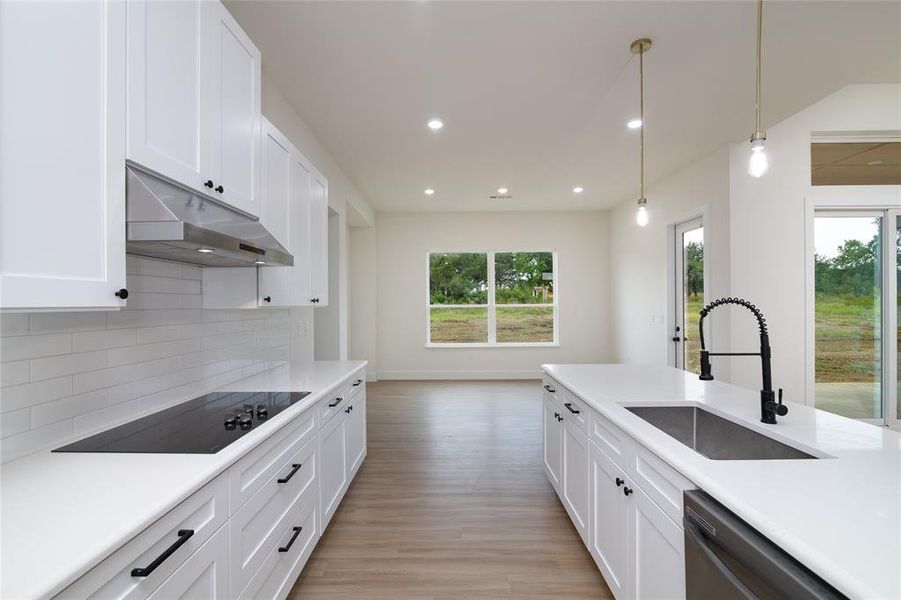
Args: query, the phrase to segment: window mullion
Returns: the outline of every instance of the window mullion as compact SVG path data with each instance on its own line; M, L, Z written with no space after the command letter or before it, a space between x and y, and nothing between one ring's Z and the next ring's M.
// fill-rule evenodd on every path
M489 250L487 258L488 278L488 344L496 344L496 317L495 294L495 266L494 261L495 253Z

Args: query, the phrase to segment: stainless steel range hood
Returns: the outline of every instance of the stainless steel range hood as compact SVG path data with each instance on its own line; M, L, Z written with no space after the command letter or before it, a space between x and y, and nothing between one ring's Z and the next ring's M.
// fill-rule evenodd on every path
M127 178L127 215L126 252L132 254L214 267L259 266L293 266L293 257L256 218L129 162L126 166Z

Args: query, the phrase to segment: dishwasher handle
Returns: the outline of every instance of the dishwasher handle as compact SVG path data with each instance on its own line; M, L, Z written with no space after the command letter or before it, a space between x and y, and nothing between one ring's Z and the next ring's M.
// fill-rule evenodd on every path
M756 600L758 597L728 566L710 547L708 540L703 535L700 528L691 517L691 513L687 512L683 520L685 535L699 550L710 565L714 567L731 585L734 589L736 595L746 600Z

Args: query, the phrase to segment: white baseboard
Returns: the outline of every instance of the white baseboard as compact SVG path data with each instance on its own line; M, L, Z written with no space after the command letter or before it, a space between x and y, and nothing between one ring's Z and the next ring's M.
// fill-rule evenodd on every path
M372 371L367 371L365 377L367 382L375 382L379 381L378 372Z
M386 380L487 380L510 379L539 380L543 374L539 368L534 370L414 370L404 371L382 370L378 372L377 379Z

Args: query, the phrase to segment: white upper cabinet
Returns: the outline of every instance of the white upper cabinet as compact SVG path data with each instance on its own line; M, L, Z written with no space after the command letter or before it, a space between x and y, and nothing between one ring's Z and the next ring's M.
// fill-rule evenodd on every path
M309 241L311 302L316 305L327 305L328 301L328 199L328 186L324 177L318 173L314 173L312 180L310 194L310 230Z
M269 232L291 253L292 243L289 224L292 186L291 182L292 172L292 155L295 151L290 143L266 118L262 119L262 138L261 198L265 199L261 207L260 219Z
M213 1L201 3L208 14L209 34L201 38L206 50L209 80L203 89L208 100L204 103L207 110L206 116L209 122L207 139L211 173L215 192L230 205L253 215L259 215L260 130L261 118L261 54L221 2Z
M223 5L216 1L178 0L169 2L134 0L128 3L127 49L128 75L128 128L127 159L250 214L259 215L260 192L261 54Z
M127 3L128 25L127 63L128 67L128 128L127 155L129 159L197 190L204 189L203 182L212 177L208 156L203 152L203 87L209 80L203 75L210 67L204 63L204 55L201 41L207 33L203 3L190 0L163 2L149 0L133 0Z
M125 60L126 4L96 0L84 2L0 2L0 241L0 308L119 308L126 303L114 294L125 285Z

